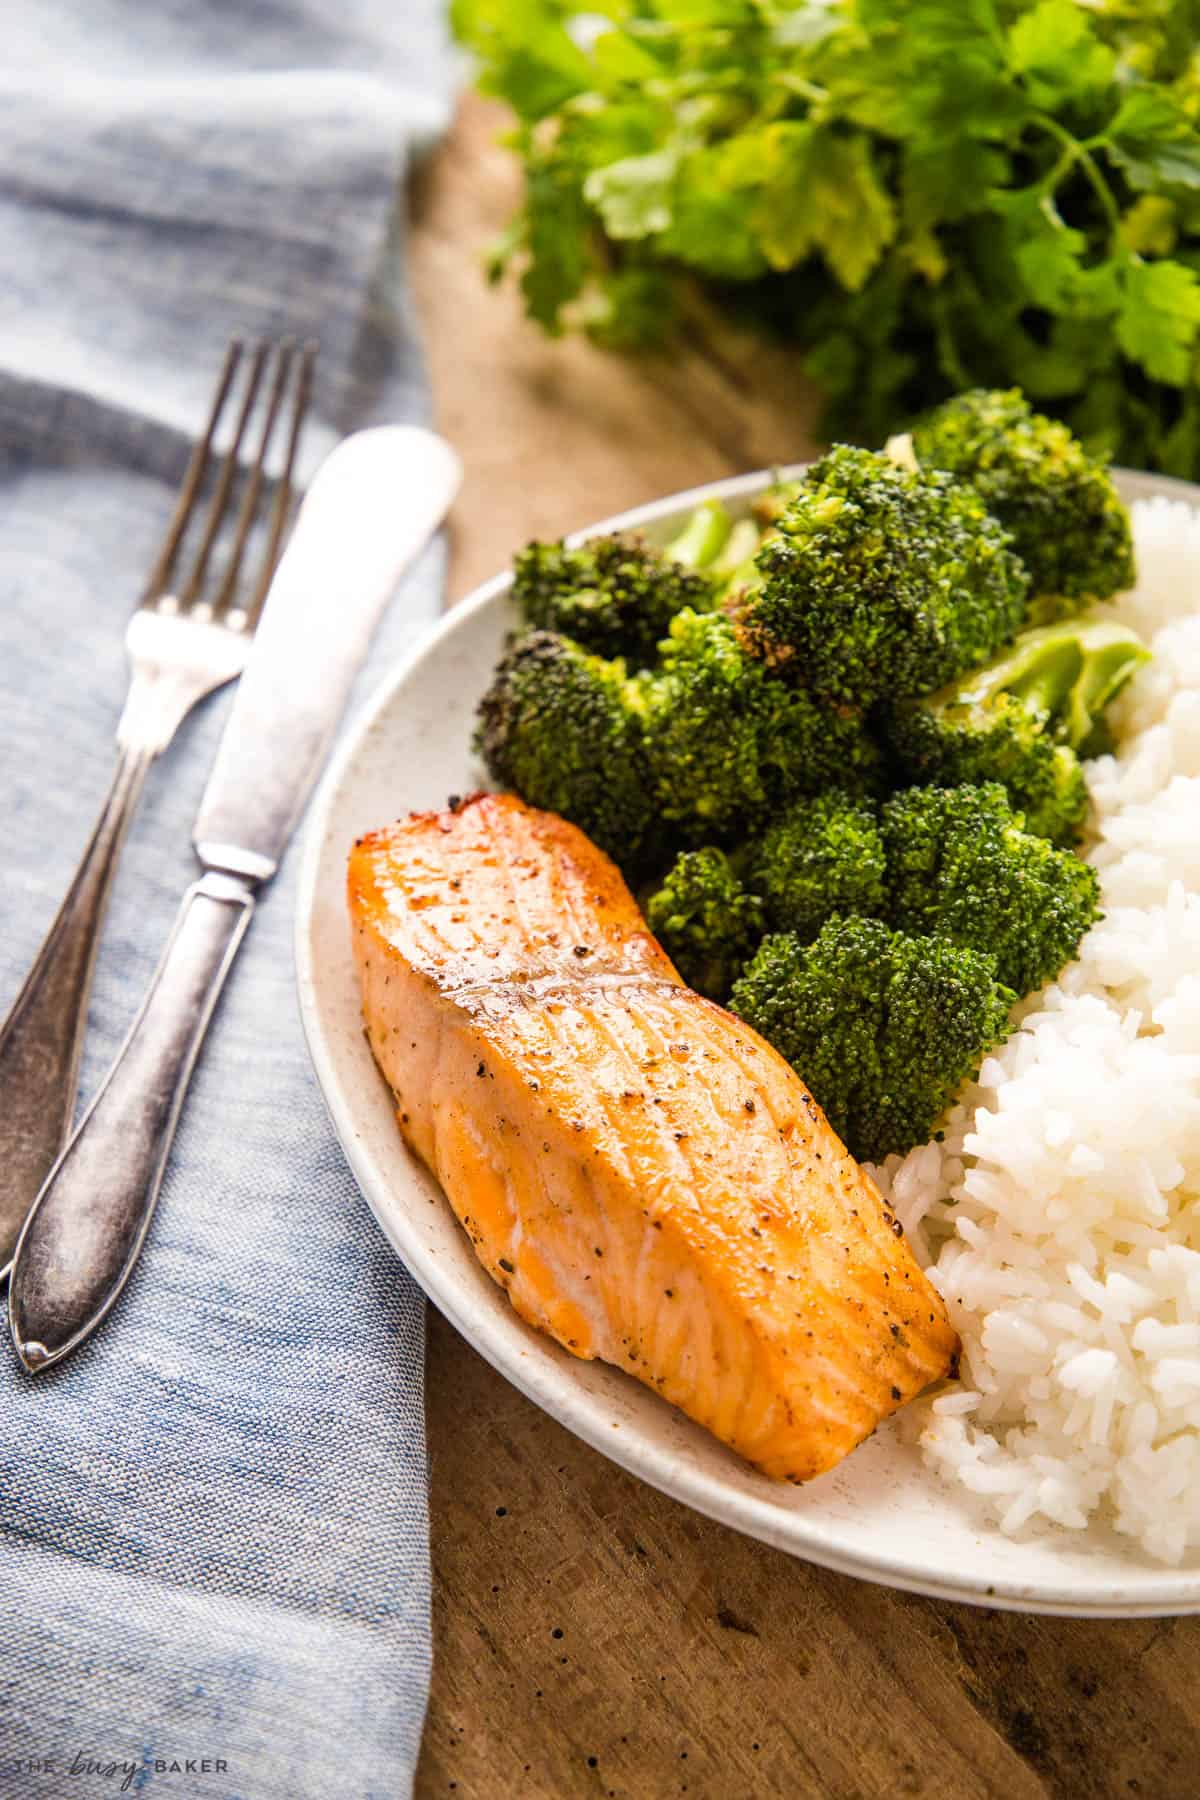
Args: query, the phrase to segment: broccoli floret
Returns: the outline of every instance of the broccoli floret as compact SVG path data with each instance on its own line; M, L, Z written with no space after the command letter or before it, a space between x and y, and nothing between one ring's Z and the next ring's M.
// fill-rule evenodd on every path
M886 865L875 806L866 797L833 790L793 804L748 851L747 878L766 903L769 924L777 931L791 931L808 942L833 913L876 915L884 913Z
M1038 718L1017 697L1001 692L982 707L926 705L891 715L888 729L899 760L911 781L952 785L996 780L1003 785L1014 807L1023 812L1028 830L1053 842L1070 846L1077 838L1087 811L1088 797L1082 767L1073 750L1048 736Z
M1135 576L1129 518L1103 461L1088 454L1064 424L1034 412L1020 391L974 391L962 394L933 410L913 428L911 445L921 466L948 472L974 486L988 510L1012 533L1015 548L1028 571L1038 619L1082 612L1089 602L1132 586Z
M479 707L475 746L494 777L533 804L561 814L579 826L625 868L636 867L655 818L638 710L630 702L631 681L621 661L609 662L589 654L561 635L537 630L516 643L504 656Z
M963 947L992 953L1000 981L1023 995L1044 985L1073 957L1082 937L1099 915L1097 872L1077 856L1025 831L1002 786L991 783L950 788L913 788L893 796L882 808L881 819L894 924L903 931L937 933Z
M937 937L911 936L874 919L834 916L809 946L793 933L768 936L732 992L731 1009L762 1033L796 1069L854 1156L875 1162L928 1140L944 1110L990 1048L1004 1039L1016 995L997 980L993 957Z
M661 668L640 680L637 691L642 707L647 750L654 777L654 802L662 818L674 825L685 846L729 839L755 831L792 798L836 784L864 788L875 781L882 757L858 718L822 707L806 690L774 678L766 666L742 647L731 621L723 614L685 611L677 615L661 648Z
M723 852L717 848L707 847L681 854L646 905L647 923L692 988L723 1003L736 976L751 957L763 932L763 907L760 898L746 889Z
M655 550L637 536L613 534L570 549L559 543L532 542L515 558L512 597L527 624L567 635L592 652L608 657L624 656L632 668L650 664L673 616L685 606L700 610L716 603L716 586L706 574L669 554Z
M797 669L813 690L831 702L859 705L927 693L985 660L1012 635L1024 618L1028 577L1011 549L1009 535L987 512L976 490L941 473L908 471L881 454L840 445L814 465L758 555L763 584L743 601L742 621L749 645L770 661Z
M991 663L919 702L891 708L884 715L884 732L909 780L946 786L995 780L1004 784L1014 807L1025 814L1026 829L1061 843L1073 843L1086 816L1087 794L1079 759L1106 747L1102 712L1148 653L1134 632L1106 621L1068 622L1023 633Z
M839 783L864 788L877 780L882 756L859 719L824 709L803 690L778 680L741 647L732 623L723 615L686 611L672 621L659 669L630 675L623 660L595 657L563 634L533 631L505 655L481 704L476 742L493 776L536 805L561 813L579 825L626 868L636 868L653 841L684 848L747 835L795 796Z

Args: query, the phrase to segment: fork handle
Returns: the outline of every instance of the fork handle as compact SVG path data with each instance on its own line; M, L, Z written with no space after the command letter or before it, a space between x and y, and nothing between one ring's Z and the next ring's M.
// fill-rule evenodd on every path
M20 1228L70 1129L96 949L111 884L130 819L136 809L153 752L125 749L119 755L111 786L71 885L0 1031L0 1283L8 1272Z
M87 1337L112 1306L133 1269L150 1222L191 1072L227 973L255 907L254 889L241 879L210 871L188 890L152 984L116 1061L37 1197L16 1247L9 1293L9 1319L14 1343L26 1367L35 1372L58 1360Z

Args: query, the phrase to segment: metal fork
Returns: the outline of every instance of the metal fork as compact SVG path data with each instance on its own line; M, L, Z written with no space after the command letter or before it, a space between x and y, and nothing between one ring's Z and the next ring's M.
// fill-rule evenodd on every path
M241 673L282 546L291 499L291 474L311 386L316 347L259 342L250 349L236 338L228 347L203 436L192 452L167 532L125 636L132 680L116 732L118 758L110 790L66 897L0 1032L0 1283L7 1277L20 1228L71 1127L95 951L113 875L149 767L197 701ZM228 411L234 416L232 441L219 463L197 546L184 579L173 581L189 526L202 515L201 497L221 422ZM291 392L283 470L272 490L267 480L267 456L290 386ZM234 511L242 450L265 378L267 393L254 455ZM250 538L258 525L266 525L267 539L255 578L243 584L240 572ZM214 547L227 523L234 533L222 573L210 578Z

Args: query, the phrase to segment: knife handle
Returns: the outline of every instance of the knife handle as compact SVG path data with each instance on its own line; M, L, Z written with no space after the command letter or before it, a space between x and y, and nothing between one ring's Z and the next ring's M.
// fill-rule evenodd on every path
M71 1125L95 954L108 895L128 825L136 807L152 756L137 749L122 752L107 797L69 889L0 1031L0 1283L5 1277L22 1223L61 1149Z
M220 991L256 904L252 887L238 878L210 871L188 890L152 983L123 1047L91 1105L43 1185L25 1223L15 1252L9 1292L9 1321L14 1343L25 1367L33 1373L58 1361L86 1338L112 1307L134 1267L150 1222L189 1078Z

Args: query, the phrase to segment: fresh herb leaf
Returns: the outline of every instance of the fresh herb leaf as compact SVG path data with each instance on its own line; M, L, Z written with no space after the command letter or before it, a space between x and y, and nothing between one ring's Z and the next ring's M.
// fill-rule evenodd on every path
M1165 187L1200 188L1200 140L1185 109L1171 92L1156 87L1136 86L1125 95L1105 133L1107 148L1134 188L1150 190Z
M516 270L531 314L552 332L576 325L616 348L664 341L682 316L676 298L698 277L716 302L794 341L827 397L829 431L871 442L961 386L1020 384L1097 449L1200 477L1197 286L1200 278L1200 0L905 0L655 0L453 0L454 28L478 58L480 86L507 99L519 121L512 142L526 169L525 205L487 264L491 278Z
M1009 34L1009 53L1012 70L1022 80L1034 105L1052 109L1068 99L1076 101L1091 91L1105 88L1113 79L1116 61L1113 51L1099 40L1088 12L1072 0L1043 0L1016 20Z
M1123 269L1119 280L1120 306L1115 331L1123 352L1153 378L1180 388L1188 382L1193 360L1193 349L1200 324L1200 284L1194 271L1176 262L1165 260L1153 263L1132 262Z
M669 148L641 156L627 158L591 172L584 183L584 197L598 212L609 235L618 241L644 238L666 231L672 220L672 196L679 164L678 152Z
M586 230L589 218L584 196L573 168L550 159L528 165L525 216L526 224L525 241L530 258L520 281L529 315L553 334L561 329L561 310L583 290L588 273Z
M896 234L896 209L879 178L869 141L861 134L842 136L826 130L815 133L808 161L808 185L817 223L814 239L830 268L848 290L858 291Z

